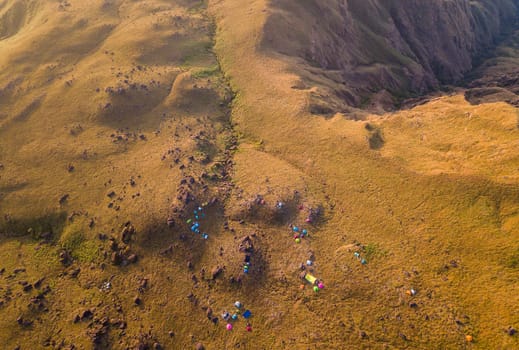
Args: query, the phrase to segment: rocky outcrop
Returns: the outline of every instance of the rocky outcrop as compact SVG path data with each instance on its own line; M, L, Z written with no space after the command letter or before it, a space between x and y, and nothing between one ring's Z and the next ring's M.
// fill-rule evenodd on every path
M424 93L443 84L455 83L461 80L466 72L472 69L474 60L496 45L502 36L513 29L516 23L519 6L519 0L437 0L433 1L413 0L329 0L325 2L317 0L301 1L273 0L271 13L265 25L262 49L268 52L276 52L295 60L300 69L297 73L302 77L302 83L294 88L306 88L310 85L320 88L310 109L320 114L346 109L350 106L390 108L398 98Z

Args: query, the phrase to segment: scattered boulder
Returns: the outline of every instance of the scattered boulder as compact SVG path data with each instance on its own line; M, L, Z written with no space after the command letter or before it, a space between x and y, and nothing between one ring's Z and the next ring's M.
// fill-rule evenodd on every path
M40 295L43 295L44 296L50 293L51 291L51 289L49 285L47 285L40 291Z
M25 319L21 316L20 315L17 319L17 322L20 326L25 327L30 327L33 323L33 321Z
M133 225L130 224L132 223L127 222L121 233L121 241L127 244L130 242L133 236L136 232L136 231Z
M219 266L215 266L211 271L211 276L214 281L223 271L223 268Z
M29 303L28 308L34 311L48 311L48 310L45 305L45 296L43 295L40 295L33 297L30 299L30 305Z
M117 252L113 252L111 255L111 259L110 259L112 264L115 265L120 265L122 262L123 258L121 254L122 253Z
M76 278L79 274L81 270L78 266L77 268L71 270L68 274L71 278Z
M114 239L116 238L111 237L110 240L110 246L109 246L112 251L117 251L119 250L119 246L116 240Z
M192 293L189 293L187 296L188 300L193 303L196 304L198 304L198 300L196 296Z
M148 287L148 281L150 281L146 278L143 278L140 282L138 289L141 293L145 291Z
M65 203L68 199L69 198L69 194L66 194L62 195L59 199L59 204L61 205L65 204Z
M80 315L80 318L81 320L92 319L94 314L93 315L93 311L89 309L85 309Z
M69 266L72 262L73 261L72 257L68 251L64 250L59 253L59 262L65 266Z
M127 259L128 263L136 263L138 260L138 256L135 254L130 254Z
M108 317L104 317L102 318L98 321L101 325L106 326L108 326L110 324L109 319Z
M254 249L252 241L253 240L249 237L251 236L244 236L240 241L239 250L240 252L244 252L251 253Z
M108 327L104 325L100 324L94 327L87 332L87 334L90 338L93 344L95 349L100 348L104 341L108 335Z
M160 251L159 253L160 255L164 255L171 254L173 251L173 246L172 244L170 245L166 248Z
M202 343L197 343L195 347L195 350L205 350L205 348Z

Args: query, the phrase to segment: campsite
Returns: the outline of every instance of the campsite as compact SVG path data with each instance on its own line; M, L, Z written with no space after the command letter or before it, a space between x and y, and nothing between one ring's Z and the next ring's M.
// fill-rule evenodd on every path
M519 40L519 2L512 0L431 0L426 3L412 0L247 1L227 0L0 0L0 349L154 349L240 350L285 349L519 349L519 122L518 104Z

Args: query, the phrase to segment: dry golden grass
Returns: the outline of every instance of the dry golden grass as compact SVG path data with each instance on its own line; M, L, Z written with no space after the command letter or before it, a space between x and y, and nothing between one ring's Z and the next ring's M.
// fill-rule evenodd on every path
M517 323L517 269L513 268L517 249L517 158L517 115L514 108L504 104L469 105L461 96L442 98L412 110L382 117L374 117L368 122L380 130L385 144L378 151L370 150L368 141L372 133L365 129L366 124L346 120L338 115L328 121L305 113L307 92L291 88L299 79L287 72L294 71L283 60L269 53L255 50L261 39L261 29L269 10L265 2L256 0L246 8L232 1L218 2L216 9L219 27L217 51L238 95L233 111L233 120L251 143L261 140L264 151L300 170L310 187L318 188L328 196L327 221L314 236L311 246L318 256L320 274L330 287L302 313L285 307L287 315L276 330L287 348L317 347L322 348L516 348L518 340L505 334L502 329ZM359 242L378 252L364 268L353 257L349 244ZM411 287L421 290L414 300L419 306L416 310L407 306L411 301L402 291ZM248 161L236 157L236 168L247 167ZM464 334L473 334L475 341L471 345L466 343ZM362 340L357 333L362 329L369 336ZM266 169L271 162L266 162L258 169ZM236 24L251 19L248 26Z
M74 316L86 308L94 308L94 319L105 317L127 321L126 330L111 327L107 336L113 350L131 347L145 333L168 349L191 349L200 341L209 349L431 349L515 349L519 340L502 331L510 325L518 326L519 210L517 182L517 116L513 107L500 103L471 106L459 95L441 98L410 110L356 122L339 115L326 119L308 114L309 90L291 89L301 80L282 57L258 49L269 8L267 1L210 0L207 11L202 1L114 1L22 2L9 0L0 4L0 17L18 3L27 7L9 12L9 28L0 27L0 82L0 213L0 267L6 269L0 279L1 342L8 348L41 348L47 341L89 349L94 347L87 333L99 323L73 322ZM241 141L233 157L232 177L226 181L206 179L208 196L218 196L220 202L208 208L204 228L211 235L207 242L191 234L181 220L173 230L165 226L176 200L179 182L184 176L219 173L234 135ZM129 220L137 227L137 239L128 246L141 257L136 264L111 267L109 242L96 239L103 232L119 238L123 223ZM201 307L211 306L217 316L237 299L253 311L253 333L246 332L244 319L236 322L234 331L226 332L223 320L214 326ZM37 291L23 292L19 281L33 282L43 276L52 290L46 297L47 313L26 307ZM237 252L240 237L254 234L255 251L251 273L238 285L228 280L241 274L243 255ZM314 275L324 280L325 289L318 293L300 287L300 264L315 255ZM229 128L226 105L231 95L211 49L213 26L207 15L215 16L217 58L236 96L232 104L232 132ZM289 223L308 227L309 237L296 245ZM308 208L322 207L323 217L313 225L304 224ZM65 268L57 261L61 246L70 250L76 262ZM43 244L33 237L53 226L56 233L52 244ZM274 206L281 199L290 209L279 218ZM225 267L222 277L213 281L209 276L214 266ZM16 323L20 315L35 322L27 330ZM370 148L369 140L379 130L378 150ZM358 250L369 261L364 266L352 255ZM150 284L142 294L137 290L144 277ZM264 205L253 204L258 194L266 200ZM112 285L110 292L99 289L108 280ZM413 298L405 294L410 287L419 291ZM82 268L77 278L69 277L75 267ZM137 294L144 300L139 307L132 302ZM173 243L172 254L158 254ZM474 343L466 343L465 334L474 336ZM59 199L65 194L70 196L60 206ZM234 231L222 229L226 220ZM20 266L27 271L12 274Z
M204 13L204 4L199 2L70 1L66 2L8 1L1 4L0 16L25 16L10 20L19 24L19 28L10 27L0 41L0 104L0 158L1 264L6 270L1 283L3 299L0 341L7 347L40 348L45 342L73 344L81 348L92 348L92 342L87 335L88 323L73 324L72 319L79 309L97 307L96 317L116 317L128 322L126 337L119 337L120 330L109 332L114 348L131 346L135 338L155 325L154 336L165 345L190 344L191 340L181 328L189 312L181 305L187 293L183 283L161 281L163 277L187 273L185 255L172 266L157 254L179 235L164 226L176 200L179 181L188 174L197 178L221 160L230 135L225 101L229 95L210 49L212 25ZM97 239L98 232L118 237L123 224L130 220L137 228L140 238L130 248L142 258L138 267L113 268L103 254L110 254L107 244ZM19 279L32 283L40 277L45 277L44 285L49 284L53 290L47 297L49 312L30 313L27 305L34 292L22 294ZM139 284L136 278L150 275L150 294L149 313L131 305ZM58 254L63 246L76 258L71 268L65 268L58 263ZM35 238L51 228L54 232L53 245L40 245ZM15 322L21 314L35 321L26 331ZM102 282L112 279L113 289L108 294L99 290ZM78 278L63 277L63 273L77 267L82 268ZM168 300L172 312L154 314L162 309L164 300ZM27 268L20 276L8 277L18 266ZM179 338L171 338L166 334L172 328ZM102 261L109 265L104 269L99 268ZM118 304L123 308L121 313L115 310ZM111 198L106 195L113 191L115 195ZM59 203L66 193L67 199Z

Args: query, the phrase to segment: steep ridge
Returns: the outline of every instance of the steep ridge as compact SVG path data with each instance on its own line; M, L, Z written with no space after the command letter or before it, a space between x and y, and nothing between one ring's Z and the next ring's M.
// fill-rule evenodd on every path
M465 98L473 104L478 104L482 102L487 102L504 101L515 106L519 106L519 54L519 30L515 30L512 34L507 37L494 51L492 55L486 59L467 75L465 86L467 88L465 92Z
M319 90L313 92L312 113L329 114L339 111L348 111L350 106L365 107L375 111L392 109L399 99L436 89L442 84L452 84L460 81L466 73L472 69L474 60L496 44L504 34L512 30L516 22L519 2L513 0L481 1L458 0L454 1L427 1L335 0L324 3L317 1L296 2L283 0L272 1L272 11L265 24L261 49L282 54L296 66L296 73L302 76L305 84L295 87L304 89L315 85ZM279 31L288 35L279 36Z

